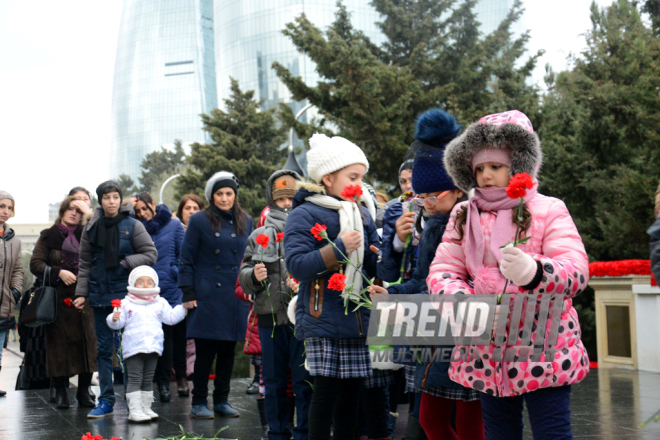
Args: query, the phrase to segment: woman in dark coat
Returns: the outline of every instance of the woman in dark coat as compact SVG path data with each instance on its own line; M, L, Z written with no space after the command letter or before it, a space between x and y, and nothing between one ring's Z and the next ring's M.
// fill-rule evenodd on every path
M254 228L252 218L243 211L237 199L239 181L232 173L221 171L212 176L207 183L205 193L210 203L209 207L191 217L183 242L179 273L179 285L183 292L183 306L189 309L187 320L187 337L195 339L197 357L195 361L193 397L191 415L196 418L213 418L214 414L207 407L208 378L212 364L216 359L214 400L213 410L225 417L239 417L238 413L228 402L236 341L242 341L245 335L249 305L237 299L234 290L248 238Z
M144 192L138 195L134 207L137 218L142 222L150 235L158 251L158 260L154 268L159 278L160 296L166 299L172 307L182 303L182 293L178 286L179 255L184 235L184 228L181 222L173 218L170 209L163 204L157 206L151 196ZM163 352L156 367L155 378L158 384L160 398L161 402L170 402L169 382L172 368L174 367L178 384L178 391L180 396L189 396L189 390L186 372L186 325L185 320L173 326L163 324L164 340Z
M64 409L69 407L67 389L70 376L79 375L77 398L80 406L93 408L95 404L88 391L91 381L93 372L97 370L96 355L97 350L93 314L88 304L82 313L72 306L77 282L79 255L79 246L83 227L81 223L84 214L75 206L76 198L70 195L62 203L59 210L59 217L51 228L43 230L35 246L30 263L30 270L38 279L43 279L46 269L50 267L49 285L56 286L57 294L57 312L55 322L45 326L47 375L53 379L56 390L57 408Z

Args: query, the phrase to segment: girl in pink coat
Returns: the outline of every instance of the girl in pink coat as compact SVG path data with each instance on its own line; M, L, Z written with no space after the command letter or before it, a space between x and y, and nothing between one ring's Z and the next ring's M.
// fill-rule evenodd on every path
M530 345L521 346L520 336L514 344L505 343L507 349L515 354L512 361L492 359L496 345L459 347L463 353L472 352L475 356L453 362L449 370L451 380L481 392L482 407L486 439L522 439L522 407L525 400L535 439L557 439L572 438L570 423L570 386L583 380L589 372L589 359L581 340L581 333L577 314L570 299L584 291L588 281L588 259L580 236L564 203L560 200L537 193L538 182L536 178L542 162L540 142L528 118L521 112L515 110L483 117L447 146L444 159L445 167L458 187L466 192L474 188L475 194L471 199L455 207L431 267L427 283L431 294L477 294L500 295L508 278L507 294L564 294L555 356L537 362L519 357L521 349L528 350ZM519 199L510 199L505 192L511 176L527 172L533 179L533 188L527 191L519 238L531 237L526 243L513 247L499 248L513 240L516 230ZM509 312L513 304L502 303L499 313ZM536 314L533 329L539 325ZM548 317L546 336L551 325Z

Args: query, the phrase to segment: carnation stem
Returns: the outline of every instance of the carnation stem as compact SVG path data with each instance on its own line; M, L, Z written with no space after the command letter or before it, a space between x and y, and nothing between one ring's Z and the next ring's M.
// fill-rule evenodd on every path
M518 208L518 220L513 245L513 246L517 248L520 225L522 222L523 207L524 199L520 197L520 202ZM510 280L506 279L505 285L502 293L498 296L497 300L497 304L501 304L502 297L505 293L508 286L509 281Z

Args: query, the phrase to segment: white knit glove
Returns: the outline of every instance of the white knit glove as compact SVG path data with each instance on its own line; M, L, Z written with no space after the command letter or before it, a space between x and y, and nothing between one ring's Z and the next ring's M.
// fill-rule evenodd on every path
M537 265L535 260L530 256L518 248L509 245L502 250L502 257L499 268L503 276L510 280L517 286L524 286L528 284L533 280L537 270Z

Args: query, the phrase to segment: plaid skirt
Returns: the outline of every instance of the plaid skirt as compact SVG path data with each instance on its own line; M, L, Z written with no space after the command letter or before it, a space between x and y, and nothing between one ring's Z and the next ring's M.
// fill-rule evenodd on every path
M405 379L406 383L405 392L410 393L415 393L419 391L415 386L415 376L416 366L407 365L404 367L405 375Z
M340 339L334 339L314 337L305 339L306 356L309 372L311 376L318 376L333 377L342 379L367 377L372 375L372 368L369 349L364 338Z
M370 389L383 387L387 387L394 383L394 378L392 372L394 370L383 370L373 369L373 374L366 377L363 383L363 387L366 389Z
M479 392L473 389L467 388L457 389L453 389L442 387L432 388L421 390L431 396L454 400L471 401L480 400Z

